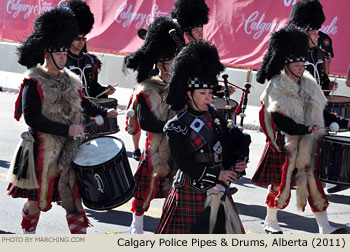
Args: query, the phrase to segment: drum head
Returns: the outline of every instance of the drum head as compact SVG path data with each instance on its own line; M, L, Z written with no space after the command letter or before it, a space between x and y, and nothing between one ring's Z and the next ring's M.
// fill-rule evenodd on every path
M350 97L340 96L328 96L326 97L328 101L328 102L333 103L346 103L350 102Z
M226 104L227 104L225 99L223 98L214 98L212 102L213 105L215 105L216 109L225 109ZM231 104L232 109L235 109L238 105L239 104L235 101L231 99L229 101L230 106Z
M124 147L123 143L119 139L112 137L99 137L90 140L80 145L78 152L73 162L74 164L85 167L96 166L102 164L111 160L120 153L120 152Z

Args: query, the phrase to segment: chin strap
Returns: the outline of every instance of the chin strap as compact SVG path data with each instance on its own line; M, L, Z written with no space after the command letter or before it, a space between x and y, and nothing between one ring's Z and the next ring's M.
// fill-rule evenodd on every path
M196 102L195 101L194 96L193 98L193 94L191 91L191 94L192 100L194 104L197 108L199 110L200 112L200 110Z
M160 62L162 63L163 70L168 77L170 76L170 74L165 67L164 61ZM164 80L163 79L163 81L164 81Z
M315 48L317 46L313 41L310 36L308 32L307 33L307 34L309 38L309 39L314 46Z
M56 64L56 62L52 54L52 52L50 52L50 56L51 56L53 62L57 69L62 70L63 70L64 67L61 68L57 66L59 65Z
M79 51L79 55L81 51L80 49L76 47L72 44L71 46L75 49Z
M296 77L300 80L303 74L300 76L296 75L290 68L288 63L287 66L287 67L291 74Z

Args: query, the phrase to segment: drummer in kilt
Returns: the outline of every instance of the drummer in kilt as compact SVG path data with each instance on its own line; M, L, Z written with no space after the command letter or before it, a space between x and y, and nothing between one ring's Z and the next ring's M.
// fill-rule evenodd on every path
M148 26L145 42L136 52L126 57L126 66L137 71L137 85L134 90L133 97L130 107L136 108L135 116L129 120L128 128L136 127L136 121L142 130L146 132L147 136L144 151L141 157L135 176L137 186L132 203L133 220L130 229L130 233L143 233L143 215L148 209L152 199L166 197L172 182L175 171L175 167L171 164L166 142L166 138L163 132L163 128L166 122L175 115L175 112L170 110L169 105L165 103L166 89L172 60L175 55L178 47L169 32L172 28L176 30L177 38L183 44L185 40L181 36L181 30L177 23L168 17L158 17ZM159 75L155 75L154 67L159 68Z
M226 188L237 179L237 173L232 170L224 170L223 161L225 149L222 144L225 139L221 139L219 128L224 132L227 123L217 117L216 111L211 107L212 95L212 89L218 84L217 75L224 70L224 66L220 63L217 49L206 41L192 41L174 58L167 101L174 110L181 110L174 118L168 121L164 128L167 138L167 143L171 157L178 168L174 182L164 205L162 215L156 233L168 233L184 234L197 233L245 233L231 196L227 196ZM244 135L237 127L231 130L235 135L233 144L239 146ZM238 172L243 172L246 167L246 161L238 161L232 164ZM233 148L228 150L232 156L234 152Z
M22 209L22 229L24 233L35 233L41 211L47 211L51 209L51 202L60 201L67 212L66 216L70 232L76 234L85 234L89 223L82 206L75 178L75 174L70 165L76 154L80 143L80 138L75 139L72 137L82 133L82 111L95 116L99 114L103 116L116 116L116 110L108 111L82 97L81 83L78 77L72 72L64 67L67 59L67 52L73 40L78 34L78 27L75 19L71 11L63 8L54 8L38 17L35 21L33 33L28 36L19 49L19 63L28 68L27 76L21 85L20 92L16 101L15 119L19 121L22 114L30 130L22 134L22 140L10 166L8 179L10 182L7 193L13 197L29 198Z
M266 202L267 210L264 226L266 233L275 234L282 234L277 218L277 210L286 208L290 199L292 186L296 186L297 207L303 212L308 201L319 227L319 232L323 234L346 233L346 229L333 227L329 224L327 214L328 201L321 183L314 175L318 164L319 140L325 133L324 127L335 121L343 128L349 128L349 120L338 118L325 110L326 99L320 87L310 73L304 70L304 63L308 50L308 44L309 38L306 32L292 27L288 27L272 34L267 52L264 57L262 65L257 74L257 81L263 84L266 80L270 81L261 96L262 107L259 116L261 127L267 138L266 145L257 169L251 180L255 184L262 186L269 186Z

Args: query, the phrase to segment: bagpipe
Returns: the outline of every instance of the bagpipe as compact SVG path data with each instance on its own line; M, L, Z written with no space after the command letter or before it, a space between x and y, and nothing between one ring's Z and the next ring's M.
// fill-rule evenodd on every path
M234 112L235 114L240 116L241 118L240 123L240 127L243 128L243 122L244 118L246 115L244 113L248 103L248 95L250 92L251 85L249 81L250 81L251 68L247 72L246 81L244 87L246 88L242 88L229 82L228 79L228 75L226 74L222 75L223 81L219 81L224 83L224 92L225 100L227 105L225 107L225 119L232 123L231 113L230 113L232 108L230 105L230 97L228 85L229 85L236 88L241 90L242 94L239 105L236 108Z
M248 94L250 93L250 89L251 85L249 81L251 70L247 72L246 84L245 82L245 88L239 87L229 82L228 81L228 75L226 74L222 76L224 84L224 88L225 100L227 104L225 108L224 118L218 114L213 109L214 123L216 126L223 149L222 156L223 160L222 164L225 169L234 170L235 164L242 161L249 162L249 149L251 141L251 138L249 134L243 132L243 121L245 116L244 112L247 106L248 100ZM240 116L241 118L239 127L233 124L231 109L233 108L229 105L230 97L228 86L228 84L243 91L240 103L235 110L235 114ZM245 170L244 172L238 173L238 177L245 175Z

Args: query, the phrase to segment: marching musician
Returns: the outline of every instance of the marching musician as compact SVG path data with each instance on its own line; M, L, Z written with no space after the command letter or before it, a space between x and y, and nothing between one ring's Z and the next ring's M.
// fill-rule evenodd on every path
M320 181L314 176L318 157L319 140L325 132L324 127L329 126L331 122L336 122L343 128L350 128L350 121L338 118L325 110L326 99L320 87L310 73L304 70L304 63L307 57L309 36L305 31L291 27L272 33L267 53L264 57L262 65L257 74L257 81L263 84L266 80L270 81L261 96L262 107L259 116L261 127L267 138L266 145L257 169L251 180L259 186L269 186L266 202L267 208L267 213L264 224L265 232L271 234L279 234L283 233L278 223L277 216L277 210L287 208L291 195L291 187L296 186L297 207L303 212L308 201L315 217L321 234L337 234L346 233L346 229L334 227L329 224L327 214L328 201Z
M334 58L334 53L332 45L332 39L325 33L321 31L319 31L318 36L319 34L318 43L318 47L322 49L324 51L325 63L325 70L327 75L331 74L330 73L330 66L332 58Z
M177 0L174 4L174 8L171 12L171 17L176 20L179 24L184 34L188 41L197 40L203 40L203 26L208 23L209 19L208 17L209 9L204 0Z
M24 233L35 233L41 211L47 211L51 209L51 202L60 201L67 214L66 217L69 229L72 234L85 234L89 223L82 206L73 170L71 164L77 152L81 140L72 138L82 132L82 117L81 113L83 102L81 106L81 82L76 75L64 67L66 62L68 49L78 33L76 21L71 11L61 8L55 8L44 13L35 20L33 33L28 36L19 49L19 63L29 69L21 87L16 103L15 119L19 120L23 111L24 118L29 127L29 131L22 134L22 146L16 154L9 172L10 183L8 189L8 194L15 198L20 197L28 199L22 210L22 229ZM107 113L85 102L85 108L92 114ZM40 63L45 65L36 66Z
M161 218L156 233L176 233L180 234L197 233L244 233L244 229L240 220L232 198L227 196L225 192L230 183L234 183L238 177L237 173L245 170L247 161L239 161L233 165L237 171L223 169L223 150L216 127L226 128L226 121L218 119L214 110L211 106L212 96L212 89L218 84L217 75L224 70L224 66L220 63L217 48L204 41L191 41L176 57L173 64L167 101L176 110L181 110L174 118L168 121L164 128L166 134L168 147L172 158L178 169L173 185L165 202ZM208 208L215 213L223 201L225 214L217 217L217 221L209 221ZM235 143L237 147L243 134L238 128L232 128L236 134ZM201 219L205 218L206 222L201 223Z
M146 131L147 136L144 150L142 154L135 174L135 178L137 186L132 203L133 220L130 229L130 233L143 233L143 218L144 214L148 209L152 199L166 197L172 182L175 170L169 159L169 155L163 130L166 121L174 116L175 112L170 110L164 99L167 93L166 85L167 86L172 59L175 55L178 47L169 32L170 30L175 29L177 38L184 45L184 40L182 36L180 28L177 23L168 17L158 17L147 27L147 35L144 44L134 53L126 57L126 66L131 69L137 71L137 85L134 91L131 107L136 109L136 115L129 120L129 128L136 126L136 119L142 130ZM159 69L159 75L155 75L154 66Z
M210 9L205 2L205 0L177 0L174 4L174 8L171 12L171 17L176 20L179 24L184 34L188 41L203 40L203 26L209 22L209 17L208 17ZM221 85L217 85L213 91L214 95L221 98L224 97L224 87ZM231 86L228 86L230 96L235 92L235 88Z
M81 0L70 0L66 1L61 1L59 5L68 7L74 13L79 29L79 34L73 41L69 49L66 67L70 69L77 74L82 77L84 97L95 97L104 92L104 94L99 96L98 98L106 98L114 93L115 89L113 86L109 85L105 87L98 83L98 75L101 69L102 64L96 55L87 52L87 40L86 36L92 29L94 22L94 16L86 2Z
M318 0L304 0L295 4L291 12L288 25L292 25L304 30L308 33L309 39L308 43L309 47L308 52L306 56L305 67L313 76L319 85L321 86L322 90L336 90L338 86L337 82L331 81L328 77L327 70L325 66L326 58L325 51L321 49L318 45L319 34L319 30L325 19L323 8L321 4Z
M126 124L125 128L126 132L127 132L132 135L132 138L134 149L132 156L136 161L139 161L141 157L141 151L139 146L139 142L141 137L141 130L139 125L137 121L127 116L126 117ZM143 28L142 28L138 30L137 34L140 39L145 40L147 32L147 30ZM134 86L132 94L130 98L126 109L130 109L130 108L134 110L137 108L135 107L131 108L131 105L134 98L133 99L134 92L137 86L137 82L135 86ZM129 128L129 122L132 121L133 125Z

